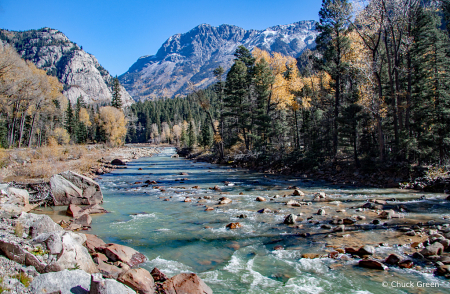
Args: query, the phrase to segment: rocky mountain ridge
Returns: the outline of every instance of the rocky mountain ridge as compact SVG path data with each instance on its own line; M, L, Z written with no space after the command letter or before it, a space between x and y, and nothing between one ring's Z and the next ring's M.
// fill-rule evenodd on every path
M188 82L192 82L195 88L205 88L215 81L213 70L220 65L227 71L234 62L234 53L237 47L242 45L251 50L255 47L272 52L279 52L285 55L297 57L307 48L315 47L315 39L318 33L315 29L315 21L301 21L292 24L275 26L262 30L246 30L236 26L224 24L216 27L206 24L202 24L183 34L176 34L169 38L161 47L155 55L141 57L133 64L127 72L119 77L120 81L136 100L142 100L165 96L169 97L188 94Z
M112 82L113 78L106 69L104 69L93 55L86 52L79 46L70 40L61 32L55 29L47 28L43 28L38 30L16 31L0 30L0 36L1 40L13 46L22 58L32 61L39 68L47 71L47 73L56 76L60 82L64 84L64 94L73 104L77 99L81 94L87 104L105 104L110 102L112 97ZM124 106L131 105L134 101L128 92L121 85L121 97Z

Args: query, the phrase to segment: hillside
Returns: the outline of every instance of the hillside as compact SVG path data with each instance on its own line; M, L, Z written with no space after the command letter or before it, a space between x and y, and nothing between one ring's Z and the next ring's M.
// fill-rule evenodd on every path
M61 32L57 30L48 28L43 28L38 30L16 31L0 30L0 38L14 47L19 54L26 60L32 61L38 68L46 70L50 74L57 77L60 82L64 84L64 95L74 104L81 94L87 103L103 104L110 101L112 97L112 77L107 70L102 67L94 56L86 52L79 46L70 40ZM122 86L121 91L123 105L130 105L134 100Z

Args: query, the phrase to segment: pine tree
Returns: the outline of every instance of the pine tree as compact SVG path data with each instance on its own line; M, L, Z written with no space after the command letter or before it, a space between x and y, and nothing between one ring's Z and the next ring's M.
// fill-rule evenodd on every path
M212 147L211 146L213 142L213 138L211 128L206 119L205 120L202 125L201 134L201 145L206 148Z
M253 111L254 119L254 123L256 130L253 136L255 140L255 147L267 147L267 143L271 136L271 119L267 112L268 104L269 103L270 87L274 82L275 78L273 75L268 63L265 59L263 59L255 65L255 75L254 82L255 86L256 104L255 111Z
M71 136L74 135L74 134L76 123L72 107L70 101L69 101L65 114L65 120L64 124L65 128L67 131Z
M348 66L344 61L344 56L348 51L350 47L350 41L346 35L350 25L350 20L352 7L348 0L322 0L322 7L319 12L319 22L317 25L317 29L320 33L316 40L317 48L323 55L321 62L321 68L331 75L333 82L334 97L333 126L333 155L336 160L338 148L338 120L344 82L343 79Z
M445 155L450 151L450 74L449 70L450 66L449 50L450 44L448 36L440 28L439 14L420 9L417 19L417 27L415 33L415 41L413 50L415 73L415 89L413 97L414 121L413 125L417 133L418 147L418 151L422 160L433 161L433 158L439 158L439 162L443 163Z
M120 83L117 76L113 79L112 97L111 106L112 106L118 109L121 109L122 105L121 95L120 90Z

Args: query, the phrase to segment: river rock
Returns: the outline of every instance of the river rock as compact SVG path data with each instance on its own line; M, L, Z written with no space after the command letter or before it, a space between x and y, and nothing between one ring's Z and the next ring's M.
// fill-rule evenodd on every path
M397 265L400 261L401 260L399 256L395 254L391 254L386 258L385 263L391 265Z
M2 206L9 206L11 205L16 206L20 208L21 212L28 212L37 206L35 205L30 205L29 200L29 194L27 190L15 188L13 187L7 187L5 190L6 195L6 199L2 199L1 202Z
M264 197L258 196L257 198L256 196L256 201L261 202L267 201Z
M74 221L75 224L79 224L84 227L90 226L90 225L92 222L92 218L91 216L87 214L83 214L82 216L74 220Z
M299 207L301 206L300 203L294 200L290 200L286 202L286 205L294 206Z
M296 196L305 196L305 193L298 189L296 189L295 191L294 189L293 195Z
M108 244L104 251L105 255L112 261L121 261L128 265L128 266L132 267L141 263L147 260L145 256L132 248L125 246L117 244Z
M414 265L413 261L411 260L403 260L398 263L398 266L401 268L408 268L408 269L413 267Z
M146 270L142 268L138 268L136 269L131 269L119 276L118 281L128 286L139 293L144 294L151 294L155 293L155 284L152 275Z
M350 224L354 224L356 221L356 219L352 218L344 218L343 221L343 223L348 225Z
M319 209L317 213L319 215L325 215L326 213L324 209Z
M86 206L87 207L81 207L77 205L73 204L70 204L67 209L66 214L75 218L78 218L84 214L94 214L109 213L105 209L98 204L94 204Z
M42 274L35 277L31 283L29 288L32 293L59 293L63 294L84 293L89 293L91 281L91 275L82 270L72 270L70 271L66 269L58 272L54 272Z
M213 293L210 287L205 284L196 274L192 273L181 273L165 281L162 286L166 294L211 294Z
M291 225L295 224L296 222L297 216L294 214L289 214L284 220L284 224Z
M257 211L259 213L270 213L271 211L271 210L267 208L264 208Z
M444 246L440 243L438 242L436 242L432 244L427 246L419 252L424 256L440 255L443 251L444 250Z
M54 233L42 234L32 241L36 243L45 244L48 250L55 252L55 257L52 262L48 264L46 271L58 271L68 269L79 268L89 273L99 272L88 251L83 245L86 240L85 234L78 234L71 232L52 232ZM59 242L62 242L62 251L60 248Z
M124 273L124 270L114 265L112 265L101 260L102 259L97 259L98 262L97 267L98 271L104 276L102 277L108 278L117 279L120 275Z
M401 216L401 215L396 213L396 212L392 210L388 210L386 211L382 211L379 216L381 216L379 217L383 219L400 218Z
M169 278L157 268L156 267L151 271L150 275L151 274L155 282L163 282L167 280Z
M102 274L91 274L91 281L89 294L134 294L137 293L130 288L123 284L113 279L103 279Z
M99 184L89 178L71 171L67 171L51 177L50 182L51 193L53 198L54 204L55 206L74 204L82 204L86 205L102 203L103 197Z
M243 226L238 222L234 223L231 223L226 226L226 228L231 229L235 229L240 228Z
M361 256L368 255L373 255L375 252L375 248L373 246L365 245L359 249L357 254Z
M113 159L111 162L112 165L118 165L122 166L127 164L126 163L120 159Z
M60 231L64 231L62 227L57 224L47 215L39 215L31 213L27 213L23 212L17 220L19 222L25 227L29 228L29 232L32 239L43 233L47 233Z
M374 269L385 270L388 268L385 265L378 261L369 259L362 259L364 260L360 260L358 264L361 267Z
M314 194L314 198L315 200L319 200L326 199L326 193L324 192L318 192Z
M227 204L232 203L232 200L231 199L226 197L223 197L219 199L219 204Z

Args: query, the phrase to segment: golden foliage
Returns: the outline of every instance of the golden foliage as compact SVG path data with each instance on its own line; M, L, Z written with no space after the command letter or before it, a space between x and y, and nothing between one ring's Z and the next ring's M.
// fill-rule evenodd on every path
M49 144L53 144L55 143L50 141L53 139L50 138L53 138L56 140L57 144L63 145L67 145L70 141L70 136L66 129L62 128L55 128L52 134L52 135L49 139Z
M104 131L107 137L107 141L114 146L118 146L123 144L123 140L127 132L126 125L127 122L125 118L124 113L120 110L114 107L108 106L99 108L98 122L100 126Z
M92 125L89 114L86 108L82 108L80 109L79 118L80 122L81 122L86 126L88 127Z
M271 87L272 91L272 102L277 104L277 108L280 109L293 108L298 106L298 104L295 100L296 97L295 92L299 92L303 88L304 84L299 74L297 66L297 62L295 58L289 56L285 56L276 52L271 55L267 52L256 47L252 52L252 53L258 63L263 59L268 63L275 77L274 83Z

